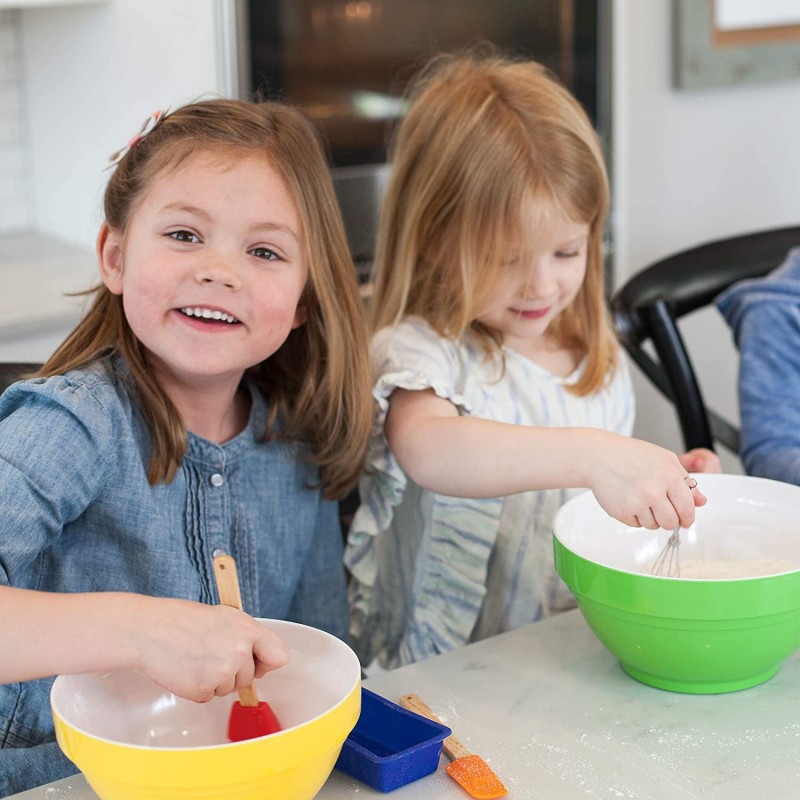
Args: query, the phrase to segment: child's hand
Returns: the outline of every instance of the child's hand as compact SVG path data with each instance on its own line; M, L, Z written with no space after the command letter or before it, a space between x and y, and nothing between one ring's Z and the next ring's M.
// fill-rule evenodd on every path
M154 598L141 598L159 605L148 610L147 616L131 620L133 641L136 648L136 666L163 687L177 695L198 702L206 702L216 695L221 696L249 686L254 679L282 666L289 660L290 650L282 640L244 612L225 606L211 606L189 601Z
M688 528L694 521L695 507L706 504L706 498L697 487L691 488L696 482L687 475L687 471L674 453L652 444L635 439L613 435L612 442L607 441L602 457L590 470L590 486L600 504L609 514L625 524L636 527L673 529L678 525Z
M679 456L679 460L685 469L690 472L701 473L721 473L722 471L720 460L716 453L706 448L695 448Z

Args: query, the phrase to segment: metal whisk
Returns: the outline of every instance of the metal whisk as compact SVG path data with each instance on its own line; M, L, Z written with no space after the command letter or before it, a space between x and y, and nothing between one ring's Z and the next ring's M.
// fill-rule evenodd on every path
M679 559L680 537L680 526L676 526L654 563L651 569L651 574L666 577L680 577L680 564Z

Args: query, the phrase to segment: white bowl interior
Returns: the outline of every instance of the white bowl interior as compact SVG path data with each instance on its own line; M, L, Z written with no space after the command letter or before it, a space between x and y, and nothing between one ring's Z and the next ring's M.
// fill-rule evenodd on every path
M239 698L235 693L203 704L181 699L163 689L146 676L133 670L119 670L58 677L53 685L51 700L59 715L73 727L97 737L131 745L166 748L228 745L227 724L233 702ZM266 675L257 682L260 699L269 702L284 730L306 723L327 712L348 696L360 679L360 665L354 653L344 642L325 632L296 623L274 620L259 620L291 646L292 656L287 666Z
M681 531L680 559L683 572L705 564L714 578L747 578L755 575L778 574L800 569L800 486L741 475L694 475L709 503L697 509L695 525ZM590 491L565 503L554 519L554 532L557 539L571 551L590 561L619 570L648 574L655 560L668 539L670 532L628 527L606 514Z

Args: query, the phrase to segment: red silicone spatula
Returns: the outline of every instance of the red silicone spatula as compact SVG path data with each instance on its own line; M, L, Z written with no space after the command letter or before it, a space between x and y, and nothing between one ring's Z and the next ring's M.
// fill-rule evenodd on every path
M232 707L228 725L228 738L233 742L256 738L277 732L282 730L280 723L268 703L259 700L255 684L239 691L239 699ZM227 554L221 554L214 557L214 572L221 604L243 610L235 560Z

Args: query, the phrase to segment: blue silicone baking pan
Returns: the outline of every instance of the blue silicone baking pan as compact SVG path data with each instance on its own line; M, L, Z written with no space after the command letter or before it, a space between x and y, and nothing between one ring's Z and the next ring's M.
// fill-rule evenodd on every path
M434 772L438 766L443 740L452 733L449 728L405 709L362 686L362 703L360 717L355 727L345 741L336 768L382 792L388 792Z

